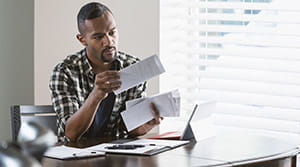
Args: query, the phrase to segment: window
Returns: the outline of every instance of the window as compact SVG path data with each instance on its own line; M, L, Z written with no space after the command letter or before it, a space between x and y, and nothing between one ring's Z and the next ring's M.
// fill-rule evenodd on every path
M296 0L161 0L160 15L160 55L167 72L160 79L160 91L164 92L176 88L180 89L182 112L191 111L193 104L212 100L217 102L217 110L213 117L218 128L224 130L248 132L273 136L279 136L291 140L300 141L300 41L300 3Z

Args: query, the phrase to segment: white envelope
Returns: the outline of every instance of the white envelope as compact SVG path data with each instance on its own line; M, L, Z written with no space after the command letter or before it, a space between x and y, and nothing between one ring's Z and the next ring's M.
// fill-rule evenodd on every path
M151 78L159 75L166 71L165 70L161 63L159 58L157 55L153 55L141 61L131 65L125 68L120 71L120 76L121 86L118 90L114 91L116 95L126 90L143 82Z
M125 111L121 113L122 117L127 128L130 131L145 123L149 121L154 118L153 117L152 112L150 107L150 103L154 103L160 113L160 116L165 117L172 117L179 116L180 108L179 100L180 98L178 90L177 90L165 93L154 96L136 100L136 99L132 102L130 101L126 103L126 109Z

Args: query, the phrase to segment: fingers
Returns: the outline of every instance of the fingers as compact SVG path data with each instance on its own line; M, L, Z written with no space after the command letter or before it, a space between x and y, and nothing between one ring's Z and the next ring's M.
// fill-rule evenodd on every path
M121 82L119 81L106 81L104 84L104 88L109 89L115 90L119 88L121 86Z
M153 119L144 124L138 127L130 132L131 135L138 136L143 135L147 133L157 125L155 120Z
M152 119L151 121L150 121L146 123L131 131L130 134L133 134L134 136L138 136L146 134L148 132L156 126L156 125Z
M118 80L120 79L119 72L115 71L106 71L101 73L100 73L96 75L96 79L98 79L102 81L111 81Z
M118 71L107 71L100 73L96 75L95 83L95 87L97 87L97 89L100 89L106 92L110 92L119 89L121 85L120 76Z
M157 108L154 103L150 103L151 111L152 109L153 120L150 121L153 121L154 124L160 124L160 118L163 118L159 116L161 115L160 114Z
M98 82L96 83L102 84L108 82L112 82L119 81L120 78L119 73L118 71L107 71L97 74L95 80Z
M153 119L149 121L145 124L152 126L150 125L157 125L156 121L157 122L155 119Z

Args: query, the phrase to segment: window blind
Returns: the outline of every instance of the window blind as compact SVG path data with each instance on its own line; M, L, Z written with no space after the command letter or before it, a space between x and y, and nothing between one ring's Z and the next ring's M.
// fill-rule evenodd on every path
M194 104L212 100L217 102L217 110L213 117L218 128L224 130L248 132L266 135L274 135L300 142L300 38L300 3L296 0L166 0L160 0L160 55L167 72L160 79L160 91L164 92L176 88L180 89L182 113L191 111Z

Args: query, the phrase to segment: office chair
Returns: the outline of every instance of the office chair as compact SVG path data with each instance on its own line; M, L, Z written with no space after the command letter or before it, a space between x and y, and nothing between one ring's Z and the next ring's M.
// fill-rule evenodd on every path
M31 121L36 122L49 128L57 135L57 127L56 120L57 122L57 117L52 105L14 105L10 107L11 115L12 138L13 142L17 141L18 134L20 129L21 123L25 121Z

